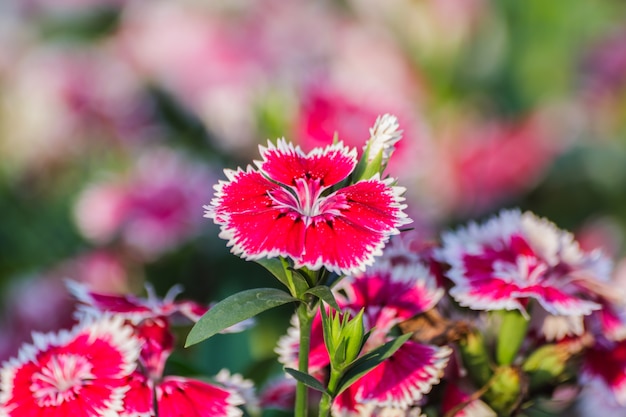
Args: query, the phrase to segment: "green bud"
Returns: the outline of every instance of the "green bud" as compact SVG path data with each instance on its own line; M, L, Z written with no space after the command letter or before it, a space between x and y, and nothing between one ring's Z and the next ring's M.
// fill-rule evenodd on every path
M498 416L511 416L520 402L521 396L521 389L520 370L514 367L508 366L502 366L497 368L491 381L488 389L484 396L485 401L497 412Z
M513 363L526 336L528 327L529 320L519 310L515 309L510 311L504 310L495 312L501 317L501 323L498 336L496 351L496 358L499 365L509 365Z
M331 365L334 369L339 371L344 369L358 358L363 344L364 337L363 314L363 309L352 319L349 312L343 313L331 310L329 314L326 313L325 307L321 306L322 320L325 344L331 361Z
M571 356L570 352L561 345L548 344L540 347L533 352L523 364L522 369L529 375L529 385L531 390L539 389L548 385L559 382L559 380L567 378L567 363Z
M471 332L466 335L466 337L459 342L459 346L464 366L467 370L471 379L479 386L485 385L489 380L493 373L489 357L482 335L478 332Z
M395 148L395 144L402 138L402 131L398 130L398 121L396 117L388 114L378 117L374 125L370 130L370 138L364 148L363 156L357 165L354 175L354 181L371 178L377 174L382 175Z

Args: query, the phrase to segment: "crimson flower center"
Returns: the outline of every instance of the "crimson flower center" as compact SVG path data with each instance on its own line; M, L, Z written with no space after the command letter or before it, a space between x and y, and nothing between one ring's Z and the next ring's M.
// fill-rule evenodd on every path
M88 384L95 378L91 371L92 367L91 363L85 358L79 355L67 354L60 354L52 356L39 372L34 373L32 377L32 383L30 387L34 397L41 406L57 406L66 401L74 400L83 386Z

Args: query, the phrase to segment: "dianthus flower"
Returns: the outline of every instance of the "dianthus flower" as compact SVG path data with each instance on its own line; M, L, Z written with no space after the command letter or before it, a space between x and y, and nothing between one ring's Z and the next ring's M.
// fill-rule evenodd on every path
M359 277L346 277L336 289L336 298L342 309L355 313L362 309L366 331L372 331L363 351L368 352L390 340L389 335L395 325L433 307L444 293L437 286L435 277L421 263L391 267L389 263L384 262L369 269ZM416 405L423 397L440 379L451 352L449 348L423 344L409 340L389 358L367 373L334 400L333 416L376 416L383 410L399 412ZM317 316L311 333L311 372L318 375L330 361L324 345L321 321ZM277 350L281 362L288 366L294 366L298 349L298 328L293 326L280 341Z
M344 186L342 182L350 176L357 164L356 151L345 146L340 142L323 148L317 148L307 154L281 138L275 145L270 142L267 147L260 147L262 161L255 161L258 170L249 165L246 170L224 170L228 180L215 185L216 194L210 205L205 206L206 216L221 226L220 237L227 240L232 252L250 260L280 256L293 259L295 268L306 267L314 271L323 267L334 272L346 274L361 272L380 254L390 235L399 233L399 227L410 222L403 210L405 206L401 204L403 188L392 186L393 178L381 180L379 175Z
M123 399L121 417L135 417L154 416L157 409L160 417L189 416L199 416L234 417L241 416L242 412L237 406L243 404L243 399L234 387L226 386L225 382L232 380L234 386L238 384L237 378L226 377L219 383L215 384L194 379L163 374L167 359L174 349L174 335L169 327L174 316L181 315L192 321L196 321L208 308L192 301L174 301L181 288L175 287L170 290L163 300L157 297L148 285L148 298L142 298L131 295L107 294L91 291L87 287L76 282L71 281L67 283L71 292L83 305L79 306L79 316L87 316L91 314L113 313L120 319L131 325L134 336L141 342L140 354L136 361L139 365L135 371L126 377L127 391ZM231 328L230 331L243 329L240 325L238 329Z
M584 316L602 307L593 300L608 278L610 264L600 252L584 253L570 233L560 230L552 223L529 212L523 213L516 210L505 211L481 225L473 223L455 232L445 233L442 237L442 247L437 256L451 267L446 275L455 283L449 292L460 304L475 310L519 310L525 315L528 302L533 299L551 315Z
M24 345L16 358L5 363L0 373L0 415L4 417L45 416L99 417L104 416L117 416L122 409L123 399L128 389L126 378L134 371L140 348L139 340L134 336L132 328L123 324L123 320L117 317L105 316L99 318L88 317L70 331L46 334L33 333L33 345Z

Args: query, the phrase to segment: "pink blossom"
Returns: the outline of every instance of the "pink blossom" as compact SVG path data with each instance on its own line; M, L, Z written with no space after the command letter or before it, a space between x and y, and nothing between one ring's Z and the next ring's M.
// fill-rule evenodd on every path
M433 154L425 163L437 171L440 175L425 178L429 197L433 195L443 213L459 213L463 216L480 214L531 189L541 180L554 160L564 150L564 143L561 139L562 133L556 130L553 123L554 115L544 111L516 121L486 120L467 120L461 117L439 128L439 136Z
M471 223L455 232L444 233L442 237L442 247L438 254L439 259L451 265L447 275L454 284L449 293L462 305L477 310L519 310L526 314L529 301L536 300L542 308L552 315L576 316L587 315L601 307L593 299L601 287L606 285L611 263L599 252L586 253L581 250L571 234L558 229L554 224L531 213L512 210L502 212L482 225Z
M610 394L609 396L614 398L619 405L626 408L626 340L618 342L601 341L585 351L582 372L580 376L580 381L583 385L592 381L599 386L603 386L605 391Z
M123 294L92 291L88 286L74 281L65 282L71 293L81 304L78 309L85 311L106 312L114 313L136 324L146 319L153 319L163 317L169 317L180 313L187 316L188 311L194 310L194 314L187 318L193 321L198 317L195 313L201 310L204 312L208 311L208 307L204 307L190 300L178 301L174 300L182 290L180 286L173 286L164 298L159 298L150 285L146 285L148 294L146 298L137 297L131 294Z
M345 415L346 409L344 405L346 401L345 396L351 398L356 404L404 410L416 404L439 382L451 352L449 348L426 345L412 341L408 341L390 358L386 360L363 376L343 394L339 396L333 407L337 415Z
M365 331L373 330L362 352L368 352L388 341L390 332L397 324L433 307L442 296L442 290L438 288L435 279L422 264L391 266L384 262L366 270L361 276L345 278L335 290L337 301L344 310L359 312L363 307ZM452 351L447 347L439 347L408 341L393 356L366 374L337 398L333 406L334 414L339 416L358 415L378 415L384 408L386 413L404 411L417 404L434 384L438 383ZM315 317L311 337L311 365L314 374L322 376L324 369L330 362L324 343L320 317ZM280 361L287 366L293 366L298 349L298 328L293 326L279 342Z
M606 417L621 417L625 415L626 411L626 405L619 403L610 387L600 378L593 378L585 382L579 395L576 404L577 415L581 417L595 417L599 416Z
M260 395L260 404L263 409L276 409L289 411L293 409L295 402L296 380L292 378L281 377L281 378L270 381L264 388Z
M435 277L431 275L428 269L419 262L407 265L400 265L393 267L384 263L378 263L366 271L362 276L345 278L337 288L337 299L343 309L347 309L356 314L364 308L364 319L369 329L373 329L368 345L384 343L387 333L396 325L434 307L443 295L443 289L438 287Z
M122 399L128 388L124 380L135 368L135 362L139 353L139 343L130 327L124 325L120 318L108 316L101 318L88 318L71 330L47 334L33 333L33 344L23 346L18 357L5 363L0 373L1 377L0 414L8 416L33 416L44 415L57 416L96 417L104 415L116 415L122 408Z
M221 226L220 237L227 239L232 252L250 260L280 256L292 258L296 268L305 267L314 270L324 267L339 274L362 271L374 262L374 257L381 254L384 245L391 235L399 233L398 227L409 222L402 210L402 188L391 186L393 179L381 180L376 177L337 189L331 188L347 178L356 166L356 152L339 143L316 149L307 154L282 139L275 145L269 142L268 147L260 147L262 161L257 162L258 171L249 166L246 170L225 170L228 181L221 181L216 187L216 196L206 208L206 215Z
M207 182L212 182L213 177L208 168L166 148L157 148L140 155L134 168L126 177L106 182L92 184L80 195L75 207L75 218L79 229L87 239L97 244L107 244L117 239L125 246L148 260L152 260L166 252L173 250L184 241L193 237L199 229L201 217L200 202L208 198L209 192L205 191Z
M141 372L137 371L126 380L129 389L124 398L123 407L120 417L148 417L157 415L155 411L158 410L158 417L176 417L180 416L203 417L209 416L224 417L238 417L242 415L242 411L237 406L243 403L242 398L232 390L219 385L190 378L174 376L168 376L156 378L150 378Z
M236 406L242 404L242 400L239 396L228 390L212 384L198 380L173 376L166 376L156 387L156 399L159 416L166 417L186 416L193 417L215 416L220 417L238 417L242 415L241 410Z

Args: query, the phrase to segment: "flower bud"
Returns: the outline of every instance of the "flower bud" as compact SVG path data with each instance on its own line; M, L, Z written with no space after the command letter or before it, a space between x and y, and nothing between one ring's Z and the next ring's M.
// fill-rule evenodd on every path
M402 138L402 131L397 129L399 126L397 118L392 115L386 114L378 117L374 125L370 130L370 138L365 145L363 155L355 171L355 180L368 179L377 174L382 174L385 169L392 154L395 150L395 144Z
M330 356L331 364L334 369L339 370L344 369L356 359L357 359L362 348L364 339L363 309L353 318L350 317L350 313L331 312L327 315L323 307L321 307L322 315L325 344Z

